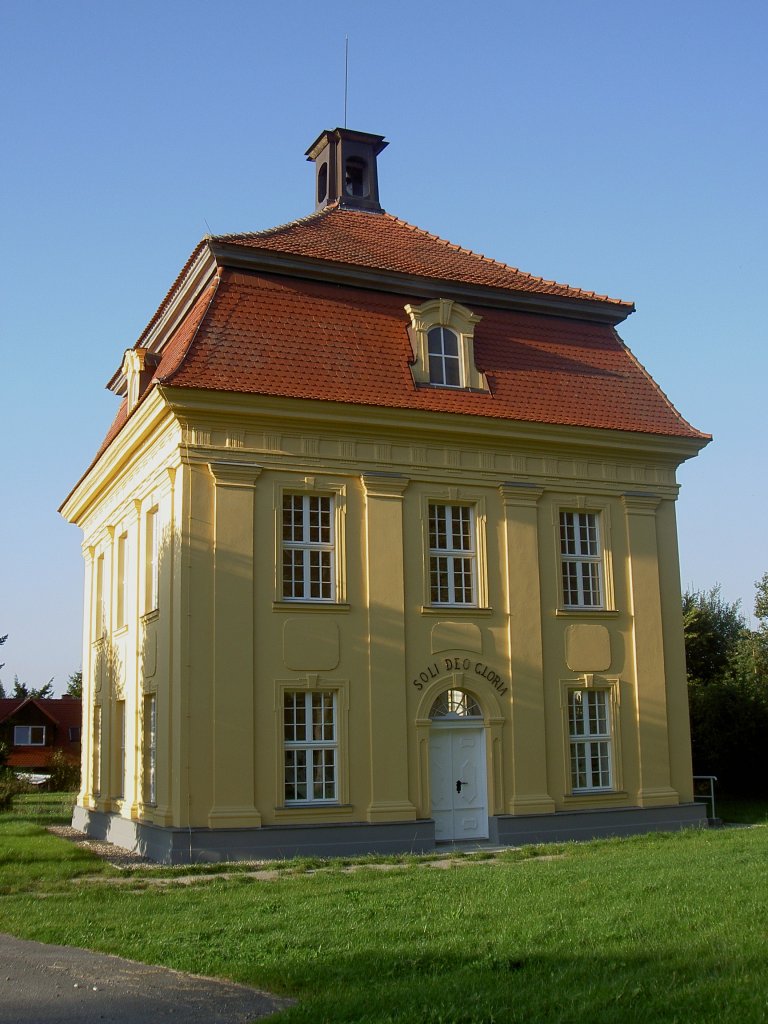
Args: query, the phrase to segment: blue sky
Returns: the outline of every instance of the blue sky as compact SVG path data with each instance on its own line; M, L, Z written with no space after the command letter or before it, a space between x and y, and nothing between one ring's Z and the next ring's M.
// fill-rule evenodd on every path
M768 371L764 302L768 229L766 137L768 6L761 2L566 0L359 4L203 2L59 2L5 0L0 11L0 86L2 90L0 341L2 352L0 555L0 634L8 632L0 678L7 687L15 674L36 686L53 677L58 692L81 661L82 568L79 531L61 520L56 509L90 461L115 411L117 399L103 388L202 234L264 228L305 215L312 210L312 170L302 153L320 132L343 122L344 34L350 38L349 127L385 134L391 144L379 160L382 202L389 211L437 234L532 273L637 302L637 311L619 332L687 419L716 438L700 457L682 467L679 515L683 587L707 588L720 581L724 596L752 612L753 582L768 569L765 394Z

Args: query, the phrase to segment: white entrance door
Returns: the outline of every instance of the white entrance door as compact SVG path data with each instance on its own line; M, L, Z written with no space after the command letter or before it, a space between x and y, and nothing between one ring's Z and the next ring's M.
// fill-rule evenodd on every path
M430 733L430 777L431 809L436 828L436 840L458 840L488 838L487 792L484 729L480 727L442 727L433 723Z

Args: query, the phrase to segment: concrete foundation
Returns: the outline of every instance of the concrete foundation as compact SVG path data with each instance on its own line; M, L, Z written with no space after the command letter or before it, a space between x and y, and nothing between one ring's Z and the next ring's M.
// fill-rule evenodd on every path
M434 820L428 819L411 822L377 824L349 823L326 825L286 825L247 829L168 828L129 820L114 814L88 810L78 806L73 813L72 826L93 838L101 839L165 864L202 863L289 858L299 856L357 856L369 854L426 853L436 849ZM707 827L706 807L695 803L654 809L634 808L563 812L550 815L494 816L489 819L489 845L509 846L578 840Z

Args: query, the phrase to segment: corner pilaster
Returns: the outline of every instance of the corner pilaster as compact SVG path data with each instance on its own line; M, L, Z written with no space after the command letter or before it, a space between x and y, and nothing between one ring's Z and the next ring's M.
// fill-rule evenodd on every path
M671 786L666 684L656 521L656 512L661 500L657 495L641 493L622 494L627 539L629 588L633 630L632 656L634 664L637 733L638 739L640 785L637 801L644 807L660 806L679 803L678 793Z
M214 482L213 593L213 678L212 682L213 736L212 750L213 804L208 815L210 828L259 827L261 816L255 804L254 634L254 533L255 487L262 468L254 465L220 461L207 464Z

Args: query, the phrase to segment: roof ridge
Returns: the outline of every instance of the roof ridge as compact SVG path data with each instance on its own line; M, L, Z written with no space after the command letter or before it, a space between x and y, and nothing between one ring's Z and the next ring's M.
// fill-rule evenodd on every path
M340 204L336 202L307 215L279 225L257 231L234 232L221 235L215 235L207 236L214 241L227 241L270 237L297 226L302 225L317 219L321 219L330 212L340 208Z
M573 285L553 279L547 279L512 266L504 262L452 242L392 214L385 212L385 216L397 224L419 233L430 239L457 251L493 265L502 269L519 275L533 282L568 289L581 295L587 297L610 302L629 307L633 304L625 300L614 298L605 294L597 293L593 290L588 291Z

